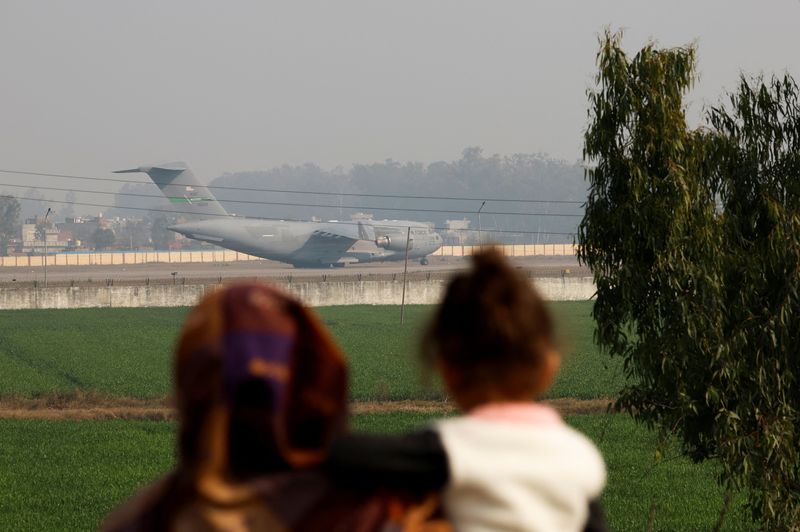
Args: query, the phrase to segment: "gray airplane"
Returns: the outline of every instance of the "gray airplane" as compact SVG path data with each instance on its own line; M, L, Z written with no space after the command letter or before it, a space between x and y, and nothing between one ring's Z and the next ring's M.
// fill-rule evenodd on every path
M326 222L273 220L239 217L227 213L208 188L200 183L184 162L175 162L118 171L114 173L147 173L173 206L174 211L190 221L168 227L169 229L190 238L210 243L225 248L267 259L288 263L299 268L339 266L356 263L404 260L409 229L408 257L428 265L428 256L442 246L442 238L427 225L419 222L396 220L330 221ZM362 240L373 243L362 250L354 250L353 246Z

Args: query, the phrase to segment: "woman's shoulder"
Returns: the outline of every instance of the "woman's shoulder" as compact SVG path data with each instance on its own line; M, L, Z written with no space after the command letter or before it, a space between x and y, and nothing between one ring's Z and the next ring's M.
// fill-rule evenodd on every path
M101 525L101 530L105 532L133 532L149 529L148 525L145 521L145 517L151 512L153 507L165 497L174 479L174 475L170 474L152 483L139 491L125 502L108 514Z
M241 529L274 529L313 530L337 528L367 530L378 530L386 516L381 501L369 496L334 486L322 471L310 469L260 476L235 486L227 494L225 490L181 489L176 484L176 474L168 475L143 489L109 515L102 524L102 530L112 532L134 532L157 529L166 530L174 528L214 530Z

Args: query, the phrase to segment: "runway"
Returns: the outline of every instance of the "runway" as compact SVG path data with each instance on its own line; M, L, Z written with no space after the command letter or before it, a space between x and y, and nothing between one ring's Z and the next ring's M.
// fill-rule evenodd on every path
M266 260L219 263L152 263L136 265L92 266L47 266L47 285L84 284L130 284L179 282L183 283L206 281L233 280L238 278L287 279L299 279L365 278L372 279L391 278L403 273L403 262L355 264L340 268L299 269L276 262ZM566 275L573 276L590 275L587 269L579 267L575 257L567 256L511 258L514 265L526 271L530 276L549 277ZM409 276L417 278L421 276L447 277L456 271L466 268L469 264L468 258L456 257L430 257L430 265L422 266L417 262L409 262L408 267ZM0 284L6 287L44 283L44 267L10 268L0 268Z

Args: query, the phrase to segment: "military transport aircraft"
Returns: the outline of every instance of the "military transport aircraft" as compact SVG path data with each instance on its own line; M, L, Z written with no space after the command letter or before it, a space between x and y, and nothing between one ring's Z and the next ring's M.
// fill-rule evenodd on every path
M169 229L190 238L214 244L229 249L267 259L288 263L298 268L340 266L350 263L357 263L404 260L409 231L408 258L418 260L423 266L428 263L427 256L441 247L442 238L427 225L419 222L397 220L330 222L269 220L229 215L207 187L201 184L183 161L116 171L115 173L146 173L174 206L174 211L190 221L168 227ZM351 249L358 241L372 241L374 250L358 251Z

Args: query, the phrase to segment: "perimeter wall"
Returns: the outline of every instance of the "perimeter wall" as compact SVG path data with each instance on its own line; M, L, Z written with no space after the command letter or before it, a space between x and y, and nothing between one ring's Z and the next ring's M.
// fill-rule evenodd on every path
M91 286L32 288L0 288L0 309L58 309L104 307L165 307L194 305L205 293L217 289L220 284L180 284L175 285L125 286ZM372 281L335 280L318 282L274 283L295 295L310 306L356 305L365 304L400 305L403 295L403 284L402 280ZM555 301L570 300L588 300L594 295L595 287L591 277L553 277L532 279L533 283L546 299ZM410 280L406 286L405 303L410 304L435 304L439 302L446 280Z

